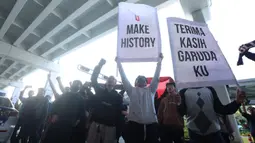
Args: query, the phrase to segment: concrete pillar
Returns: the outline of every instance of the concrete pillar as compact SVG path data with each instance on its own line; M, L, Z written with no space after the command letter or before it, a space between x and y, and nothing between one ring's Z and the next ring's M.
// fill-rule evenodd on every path
M207 0L198 0L197 3L191 3L191 1L189 0L181 0L180 2L183 8L184 12L187 17L187 19L192 20L198 22L205 23L209 20L211 19L210 10L211 1ZM229 93L228 92L225 86L216 86L214 87L219 97L219 98L223 105L230 103ZM234 130L235 142L239 143L243 143L237 124L236 120L234 116L235 115L228 116L231 123L231 125ZM204 3L200 5L199 4L199 3Z

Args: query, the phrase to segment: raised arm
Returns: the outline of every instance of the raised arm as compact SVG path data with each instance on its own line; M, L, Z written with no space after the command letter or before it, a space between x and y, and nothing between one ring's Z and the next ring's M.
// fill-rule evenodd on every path
M53 83L51 79L51 74L48 74L48 81L53 93L55 97L55 99L59 98L60 96L57 92Z
M24 101L25 98L23 97L25 92L27 88L31 88L31 86L25 86L25 89L24 87L23 91L20 92L19 98L21 102L25 102Z
M99 86L101 85L99 85L97 80L103 66L106 62L104 59L101 59L98 65L94 68L91 78L91 85L94 89L96 93L101 91L102 89L103 88Z
M56 79L59 85L59 87L62 93L65 93L65 89L63 85L60 77L57 77Z
M160 59L157 64L156 70L153 78L150 85L151 91L153 93L155 93L158 87L159 80L161 68L161 64L163 57L162 53L159 55Z
M117 62L117 65L119 69L119 71L122 81L124 89L128 94L129 95L130 95L132 88L132 86L127 78L121 63L117 57L116 57L115 61Z
M215 90L211 87L208 88L211 90L214 100L214 108L215 112L220 114L225 115L234 114L239 108L244 101L245 93L243 92L237 92L237 96L236 100L235 100L232 102L226 105L223 105L219 99L217 94Z

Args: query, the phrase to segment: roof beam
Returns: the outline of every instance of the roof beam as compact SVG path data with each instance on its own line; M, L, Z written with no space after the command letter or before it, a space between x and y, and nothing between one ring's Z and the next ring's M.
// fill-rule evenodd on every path
M23 30L25 30L25 27L21 20L16 18L13 22L14 23L10 23L18 27ZM40 38L40 31L39 31L35 29L35 30L30 33ZM0 13L0 19L2 19L6 21L7 20L4 16L3 18L3 13ZM6 31L4 33L2 38L0 38L0 39L4 39L4 35L7 31L9 29L6 29ZM7 27L9 28L11 26ZM1 35L1 30L0 33Z
M74 28L75 29L77 30L81 27L77 24L79 23L71 22L68 24Z
M91 23L81 29L72 35L67 38L50 49L41 55L41 56L45 57L52 53L53 52L60 47L64 46L67 42L68 43L76 38L81 35L81 33L87 32L89 30L105 21L118 13L118 7L117 7L113 9L107 13L97 19Z
M32 0L42 7L44 7L44 6L41 1L37 0Z
M89 38L91 38L91 31L82 31L82 34Z
M57 59L66 55L77 49L81 48L95 41L100 38L101 38L106 35L113 32L113 31L117 30L117 26L113 28L105 31L101 34L98 35L94 37L91 37L91 30L87 31L77 31L81 33L79 34L84 34L85 36L88 35L87 37L90 37L90 39L84 43L81 44L76 46L77 47L71 47L71 49L72 50L69 50L55 58L53 60ZM158 1L157 0L155 4L154 2L154 6L156 6L156 8L160 8L165 6L166 5L173 3L173 1L161 0ZM132 3L136 3L140 1L138 0L127 0L126 2ZM69 49L70 47L66 46L62 46L64 47L58 47L64 49ZM96 20L95 21L99 20L97 21L99 21L100 18ZM85 34L85 32L88 32L88 34ZM153 1L155 0L151 0L149 1ZM108 13L109 15L109 12Z
M22 30L26 28L25 27L21 20L20 19L16 19L13 23L14 25L22 29Z
M68 24L72 22L72 21L83 13L87 11L87 10L95 5L100 1L102 0L90 0L84 4L74 12L70 15L57 26L52 30L49 32L36 43L31 47L27 50L29 51L30 51L30 52L34 50L46 41L55 34L63 28Z
M117 15L118 11L118 7L117 7L113 9L97 19L91 23L86 26L82 28L78 31L64 40L53 47L41 55L41 56L45 57L52 53L53 52L57 49L64 46L66 44L73 40L82 34L86 33L87 32L94 27L98 26L98 25L107 20L115 15ZM127 2L131 2L136 3L140 0L127 0ZM85 34L88 35L89 38L90 36L89 34Z
M52 13L60 19L63 20L64 18L63 13L62 15L60 11L57 7L55 10L54 9Z
M4 62L6 58L4 57L6 56L2 56L1 61L0 59L0 64L1 66Z
M17 1L11 11L4 23L2 27L1 26L0 34L0 38L1 40L9 28L16 18L20 11L21 11L27 0L17 0Z
M107 1L109 4L110 5L113 7L115 5L113 1L114 0L107 0Z
M27 66L25 66L20 69L15 73L10 76L9 79L13 79L13 77L14 77L24 70L30 66L25 65Z
M34 67L42 69L48 71L60 72L60 66L51 61L49 61L43 58L26 51L11 45L4 42L0 41L0 55L2 55L19 62L22 63L34 66Z
M10 69L12 69L16 64L15 60L11 65L4 70L5 71L1 73L0 76L4 76Z
M1 78L0 81L1 84L8 86L21 87L23 86L23 82L15 81L13 81L6 79Z
M32 33L35 28L50 14L62 1L63 0L52 0L47 6L40 14L29 26L21 35L14 43L15 46L19 45L30 33Z

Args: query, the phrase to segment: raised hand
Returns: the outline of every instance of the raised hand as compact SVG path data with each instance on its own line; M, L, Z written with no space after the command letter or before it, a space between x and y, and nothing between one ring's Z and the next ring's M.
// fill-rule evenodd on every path
M106 60L102 58L99 63L100 67L101 66L105 65L106 61Z
M236 102L240 104L244 103L244 102L246 98L246 93L240 89L237 89Z
M164 59L162 58L164 58L162 53L159 54L160 62Z
M58 81L62 80L61 79L61 77L59 76L55 79Z

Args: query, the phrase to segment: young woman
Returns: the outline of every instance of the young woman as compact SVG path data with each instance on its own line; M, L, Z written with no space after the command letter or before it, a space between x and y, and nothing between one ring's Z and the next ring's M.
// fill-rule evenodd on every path
M163 98L160 103L158 111L158 118L160 126L160 137L161 143L173 143L171 142L178 143L182 143L185 141L183 140L184 134L183 128L184 126L184 122L183 118L179 112L178 110L179 106L181 103L181 98L179 94L176 91L174 82L172 82L166 84L166 89L162 96L163 96Z

